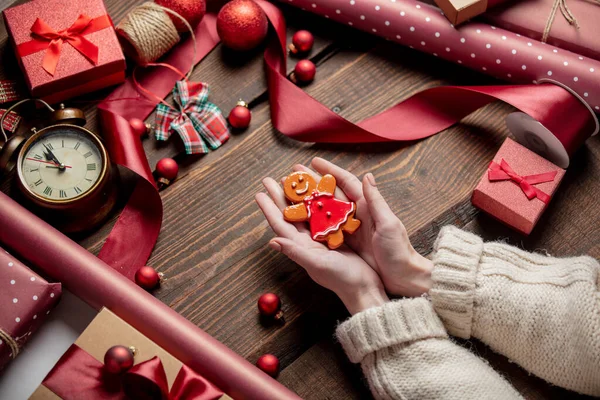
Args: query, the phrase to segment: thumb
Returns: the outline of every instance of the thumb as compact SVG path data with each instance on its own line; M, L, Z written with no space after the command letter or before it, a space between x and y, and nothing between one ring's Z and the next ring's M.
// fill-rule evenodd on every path
M363 193L371 216L376 227L380 228L386 226L388 226L397 221L399 222L398 218L393 212L386 201L381 194L376 186L375 179L372 173L368 173L363 179Z
M305 249L300 246L293 240L281 237L276 237L269 242L269 245L272 249L282 253L295 262L304 268L310 268L314 265L316 261L311 256L311 252Z

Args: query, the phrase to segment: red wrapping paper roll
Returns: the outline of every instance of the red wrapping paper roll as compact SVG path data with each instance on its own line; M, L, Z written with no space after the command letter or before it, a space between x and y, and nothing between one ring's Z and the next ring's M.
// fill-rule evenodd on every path
M416 49L504 80L520 84L536 83L543 78L549 78L568 86L583 98L596 112L600 112L600 62L486 24L475 22L467 23L456 28L449 23L440 10L432 6L413 0L286 0L285 3L292 5Z
M96 309L106 307L174 356L215 384L235 399L300 399L296 395L154 297L139 287L58 231L26 210L0 191L0 243L43 271L54 279L62 282L66 288Z

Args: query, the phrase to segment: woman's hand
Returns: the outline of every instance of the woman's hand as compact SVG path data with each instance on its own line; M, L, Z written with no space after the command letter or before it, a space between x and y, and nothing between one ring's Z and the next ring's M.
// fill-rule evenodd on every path
M418 296L428 291L431 286L431 271L433 267L432 262L416 252L410 243L406 229L390 208L377 189L373 175L369 173L361 181L351 173L321 158L314 158L310 166L319 173L301 165L296 165L293 170L310 172L318 182L321 175L330 174L336 178L338 189L335 194L338 198L356 202L357 206L356 216L362 223L361 227L352 235L345 235L345 243L378 273L388 293L399 296Z
M351 314L355 314L368 308L380 306L389 301L380 278L374 270L358 255L345 245L335 250L330 250L323 244L312 240L305 223L293 224L284 220L282 211L287 205L283 191L279 183L270 178L266 178L262 181L270 196L264 193L259 193L255 199L277 237L270 241L270 247L281 252L304 268L312 279L322 286L335 292Z

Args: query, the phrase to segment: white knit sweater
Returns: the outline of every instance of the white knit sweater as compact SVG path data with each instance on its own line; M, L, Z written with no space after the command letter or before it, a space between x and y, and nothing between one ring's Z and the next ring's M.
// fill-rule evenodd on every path
M431 299L421 298L400 300L356 314L337 328L337 336L351 361L361 365L376 399L516 399L522 396L483 360L450 340L447 333L462 338L476 338L520 365L525 369L553 384L584 394L600 396L600 265L591 257L555 258L526 252L502 243L485 243L477 236L453 227L445 227L441 231L434 247Z

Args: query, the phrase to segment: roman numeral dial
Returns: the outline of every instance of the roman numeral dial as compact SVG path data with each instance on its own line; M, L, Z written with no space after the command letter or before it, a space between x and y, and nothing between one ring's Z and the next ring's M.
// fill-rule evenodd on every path
M41 200L52 202L66 202L82 197L95 188L105 170L102 150L98 146L97 141L86 132L76 127L57 126L48 128L33 136L31 142L27 142L21 153L18 167L19 175L23 187Z

